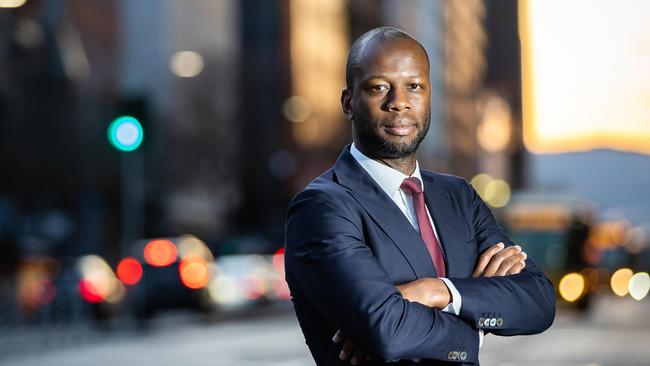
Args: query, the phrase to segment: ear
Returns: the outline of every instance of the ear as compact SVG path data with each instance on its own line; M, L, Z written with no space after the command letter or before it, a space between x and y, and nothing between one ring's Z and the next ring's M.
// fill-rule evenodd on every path
M353 120L354 118L351 106L352 92L353 91L347 88L343 88L341 92L341 105L343 113L347 116L348 119Z

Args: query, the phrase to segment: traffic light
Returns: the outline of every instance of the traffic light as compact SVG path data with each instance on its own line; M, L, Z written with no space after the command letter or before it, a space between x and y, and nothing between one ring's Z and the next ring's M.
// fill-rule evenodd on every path
M139 148L142 149L143 140L145 133L149 136L148 131L149 122L148 118L149 114L148 102L145 96L134 95L120 99L115 106L112 116L115 116L107 128L107 136L111 146L119 151L130 152Z
M127 152L134 151L141 145L143 138L143 129L141 123L135 118L131 116L120 116L111 122L108 128L107 135L108 139L112 146L119 150Z

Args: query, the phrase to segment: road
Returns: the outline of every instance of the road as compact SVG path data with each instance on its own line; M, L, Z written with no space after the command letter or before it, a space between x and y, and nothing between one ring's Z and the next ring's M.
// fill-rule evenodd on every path
M60 366L149 365L163 366L252 365L313 365L296 320L289 308L266 315L206 322L182 316L164 319L155 324L145 334L133 331L101 333L82 337L83 341L77 340L43 350L29 349L0 358L0 365L23 366ZM565 309L559 309L554 326L542 335L515 337L486 336L480 358L482 365L512 366L516 365L593 366L602 365L631 366L650 365L650 298L640 302L629 299L621 299L610 296L604 296L598 299L590 315L583 317Z

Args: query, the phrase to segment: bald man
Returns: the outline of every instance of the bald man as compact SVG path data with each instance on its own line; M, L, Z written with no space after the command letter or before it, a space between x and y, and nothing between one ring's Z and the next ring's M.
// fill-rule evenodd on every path
M430 89L428 56L421 44L411 36L396 28L382 27L371 30L355 41L350 50L346 67L346 86L341 95L341 107L353 126L353 143L345 147L334 165L295 196L289 205L286 229L285 256L286 277L297 316L308 346L318 365L368 364L377 365L392 362L423 365L478 364L478 353L484 334L511 335L540 333L552 324L555 312L555 290L539 267L502 233L489 209L466 180L461 178L419 169L415 153L430 127Z

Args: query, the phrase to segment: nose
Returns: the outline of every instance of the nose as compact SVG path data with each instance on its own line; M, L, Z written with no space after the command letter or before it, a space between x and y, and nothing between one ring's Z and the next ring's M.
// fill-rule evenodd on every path
M386 105L387 109L392 112L400 112L412 109L411 108L411 104L407 94L403 89L399 88L394 88L389 92L388 99Z

